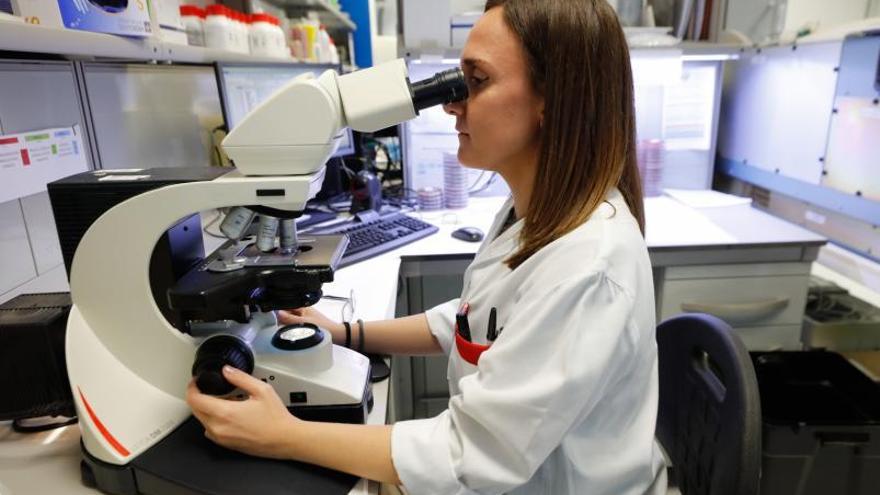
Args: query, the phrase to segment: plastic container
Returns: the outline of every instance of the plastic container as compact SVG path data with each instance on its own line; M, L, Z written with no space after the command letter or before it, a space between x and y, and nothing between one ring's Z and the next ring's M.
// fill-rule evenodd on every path
M254 55L267 55L268 22L264 19L265 14L256 13L250 15L249 40L250 53Z
M271 15L258 13L251 16L249 36L250 42L250 50L252 54L263 56L279 56L279 46L278 31L280 30L274 22L278 22Z
M459 209L467 207L468 203L468 193L469 187L467 169L462 166L458 161L456 153L443 153L443 169L444 185L443 192L444 204L447 208L454 209Z
M235 16L237 23L239 39L238 40L238 51L241 53L249 53L250 51L249 41L250 17L243 13L235 11Z
M427 211L434 210L439 210L443 208L443 193L440 188L432 187L424 187L417 190L419 208Z
M752 353L760 389L763 424L761 493L777 495L863 495L876 494L880 485L880 386L837 353L822 351Z
M186 31L188 44L192 46L205 46L205 24L206 12L197 6L191 5L180 5L180 13L183 24Z
M230 17L231 11L226 7L222 5L209 5L206 10L205 31L205 46L219 50L234 51L238 50L238 45L234 22Z
M242 17L241 13L230 9L229 14L230 20L231 18L234 41L233 51L240 53L248 53L249 49L247 32L247 28L243 26Z
M643 187L643 195L646 197L658 196L662 194L663 182L663 171L665 159L665 144L663 140L657 139L645 139L637 142L637 161Z

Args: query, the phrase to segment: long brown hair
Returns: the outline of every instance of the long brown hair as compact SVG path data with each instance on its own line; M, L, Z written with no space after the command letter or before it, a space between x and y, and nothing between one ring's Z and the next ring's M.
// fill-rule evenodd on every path
M582 224L604 200L610 189L618 187L644 235L644 216L642 192L635 152L635 114L633 100L633 84L628 46L616 15L606 0L488 0L484 10L502 6L505 21L523 44L534 89L544 96L544 111L537 171L518 251L506 261L514 269L543 247Z

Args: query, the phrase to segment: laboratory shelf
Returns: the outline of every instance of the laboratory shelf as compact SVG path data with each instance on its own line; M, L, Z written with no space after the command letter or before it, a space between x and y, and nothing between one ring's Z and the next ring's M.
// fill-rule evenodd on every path
M267 0L267 2L284 9L290 18L292 18L304 16L307 11L317 11L322 23L329 29L343 29L352 31L356 29L356 25L349 17L347 13L343 12L326 0Z
M262 56L232 52L197 46L184 45L171 43L163 43L163 54L160 60L181 63L202 63L225 62L262 62L285 63L295 63L294 59L290 57L286 58Z
M265 57L161 41L155 38L137 38L21 23L0 21L0 51L9 51L60 55L75 58L103 58L123 60L182 63L242 62L295 62L292 58Z
M740 54L749 48L738 44L728 44L688 41L669 46L630 46L631 54L669 53L679 52L684 61L721 61L739 58ZM461 49L448 47L439 49L435 48L424 50L417 48L404 48L403 56L412 60L422 59L428 61L454 60L460 57Z
M75 56L104 57L126 59L143 59L150 60L160 58L162 53L161 42L153 38L128 37L30 24L2 20L0 24L0 50L34 53L42 53Z

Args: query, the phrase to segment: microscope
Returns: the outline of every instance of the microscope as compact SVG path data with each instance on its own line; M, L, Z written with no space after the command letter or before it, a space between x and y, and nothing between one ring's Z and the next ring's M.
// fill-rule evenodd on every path
M348 493L355 480L351 476L293 462L257 459L209 443L185 402L186 385L192 378L203 393L232 398L237 392L220 374L224 364L236 367L271 385L293 413L302 418L364 423L370 398L368 357L333 344L329 332L312 324L279 326L273 310L308 306L320 300L322 283L330 282L348 243L345 236L296 236L295 221L321 187L324 163L335 150L346 126L368 133L414 118L421 109L467 98L467 89L460 69L442 72L427 80L411 84L403 60L398 60L341 76L332 70L315 77L307 74L289 82L251 112L221 143L236 167L232 171L187 174L178 169L178 180L159 181L132 194L138 181L153 181L150 171L122 172L96 171L87 179L95 183L112 182L128 188L126 198L100 214L78 241L69 274L73 304L67 325L66 352L69 377L82 433L82 475L85 483L112 494L253 493ZM159 290L150 269L159 240L196 212L243 206L283 225L281 239L258 243L234 239L210 256L195 261L186 273Z

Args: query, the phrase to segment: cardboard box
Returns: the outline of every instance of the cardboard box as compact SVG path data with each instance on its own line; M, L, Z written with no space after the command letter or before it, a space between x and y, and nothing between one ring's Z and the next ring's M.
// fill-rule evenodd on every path
M13 0L14 13L24 18L26 22L53 27L59 27L129 36L145 37L153 34L148 5L149 0Z

